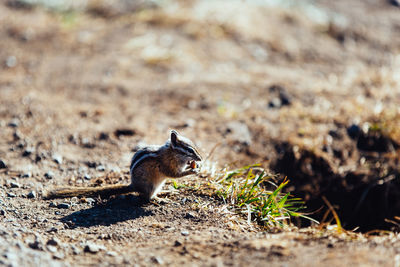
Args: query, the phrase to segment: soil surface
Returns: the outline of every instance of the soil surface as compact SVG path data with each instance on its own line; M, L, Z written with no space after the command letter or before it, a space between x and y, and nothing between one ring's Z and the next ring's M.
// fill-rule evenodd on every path
M398 1L371 0L367 1L269 1L268 5L258 1L83 1L77 4L66 1L35 1L43 4L9 0L0 2L0 210L0 266L89 266L129 265L238 266L295 266L400 266L400 242L398 234L400 222L400 11ZM66 185L89 186L129 182L128 170L131 157L141 144L164 144L172 128L195 142L204 156L211 154L201 176L191 176L178 180L184 187L176 190L169 180L160 196L166 200L143 204L133 195L118 196L109 199L77 198L44 201L41 196L43 189ZM235 168L256 163L291 180L288 190L306 200L310 216L322 222L321 226L302 227L310 225L307 221L295 221L289 229L269 231L255 224L247 224L247 218L232 214L222 200L201 190L225 168ZM333 204L345 229L359 232L339 233L322 198ZM377 235L364 234L374 229Z

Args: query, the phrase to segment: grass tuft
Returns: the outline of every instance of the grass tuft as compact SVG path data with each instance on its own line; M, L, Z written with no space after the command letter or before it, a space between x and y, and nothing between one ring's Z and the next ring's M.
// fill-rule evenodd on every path
M257 165L251 165L235 170L226 172L216 179L213 183L217 196L223 198L224 202L228 204L228 208L240 214L247 216L248 222L255 221L268 228L284 227L290 224L290 218L295 217L300 217L305 218L317 223L315 220L304 215L299 211L305 208L304 203L300 198L295 198L289 193L283 193L283 189L287 186L289 182L286 178L278 185L273 182L278 176L268 174Z

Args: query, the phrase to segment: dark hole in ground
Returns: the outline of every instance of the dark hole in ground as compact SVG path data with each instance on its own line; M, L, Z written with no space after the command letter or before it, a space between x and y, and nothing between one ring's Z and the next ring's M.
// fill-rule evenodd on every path
M375 132L371 134L361 134L354 138L346 137L336 141L342 145L333 144L335 148L323 150L320 154L316 152L300 148L289 143L278 143L275 148L278 153L278 160L272 165L273 169L289 178L294 189L292 193L296 196L302 197L306 202L309 211L317 211L310 216L320 221L328 209L322 199L323 195L333 204L345 229L352 230L358 227L358 231L365 232L378 229L400 231L400 187L399 154L398 145L383 135ZM340 166L350 166L354 166L351 171L339 171ZM301 226L306 226L310 223L304 220Z

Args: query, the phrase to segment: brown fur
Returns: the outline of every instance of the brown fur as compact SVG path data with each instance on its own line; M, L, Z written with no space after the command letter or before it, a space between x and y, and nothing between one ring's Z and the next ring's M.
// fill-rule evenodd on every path
M146 148L139 151L135 155L132 160L131 167L131 185L114 185L98 187L66 187L58 188L42 193L45 199L87 196L85 197L97 197L95 196L106 197L133 192L137 192L143 199L148 200L154 197L161 188L166 178L177 178L197 173L197 169L183 168L188 167L188 163L194 160L201 160L201 155L188 155L187 152L176 149L168 140L166 144L155 149ZM171 131L171 138L175 142L179 142L179 134L175 131ZM190 140L189 146L195 149Z

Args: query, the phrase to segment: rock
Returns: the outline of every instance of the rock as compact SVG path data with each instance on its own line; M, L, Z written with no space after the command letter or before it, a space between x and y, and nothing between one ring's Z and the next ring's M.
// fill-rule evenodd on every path
M291 105L291 101L292 102L290 97L286 91L280 91L279 94L279 96L281 103L282 106Z
M53 154L52 158L54 162L56 162L58 164L62 164L63 160L62 156L59 154Z
M3 160L0 160L0 169L6 169L7 167L7 166Z
M117 166L113 166L115 167L112 167L110 171L116 173L122 172L121 171L121 169Z
M164 263L163 259L159 256L154 256L152 257L151 258L152 262L153 262L160 265L164 264Z
M96 162L92 162L88 161L84 163L90 168L96 168L97 164Z
M352 139L356 139L362 132L361 128L357 125L355 124L353 124L347 128L347 133Z
M9 127L13 127L14 128L18 127L20 123L18 119L12 119L8 124Z
M70 208L70 204L66 203L59 203L57 206L57 208L62 209L69 209Z
M33 147L27 147L22 154L23 157L27 157L31 155L35 150Z
M17 64L17 58L13 55L9 56L8 56L6 60L5 64L8 68L12 68L16 66Z
M49 207L57 207L57 204L56 203L52 201L52 202L49 203Z
M14 134L13 132L13 140L16 141L21 140L22 139L22 135L18 130L15 130Z
M48 251L54 253L58 251L56 250L58 250L56 246L48 245L46 247Z
M109 134L104 132L101 132L99 135L98 139L101 140L108 140L109 138Z
M28 246L33 249L39 250L43 250L43 246L42 243L37 240L36 241L29 243Z
M60 242L56 237L53 237L47 241L46 245L53 246L57 246L61 243Z
M179 241L177 239L174 243L174 246L177 247L182 245L183 244Z
M269 102L269 107L275 108L279 108L283 106L287 106L292 104L291 96L289 94L285 88L279 85L273 85L269 87L269 92L276 96Z
M184 218L188 219L192 219L197 217L193 214L194 213L189 212L187 213L186 214Z
M46 228L46 232L50 233L53 232L58 232L58 229L55 227L51 227L47 229Z
M115 257L118 255L115 251L108 251L107 250L106 255L110 256Z
M29 172L25 172L27 173L23 173L21 176L21 178L29 178L33 175Z
M16 182L12 182L14 181L10 182L10 187L13 188L20 188L20 184L19 184Z
M185 230L182 230L181 233L183 236L188 236L189 235L189 231Z
M96 170L99 171L105 171L105 167L102 165L100 165L96 167Z
M274 97L273 99L269 101L268 106L268 107L273 108L280 108L282 106L282 102L281 101L278 97Z
M65 258L65 254L61 252L57 252L59 253L55 253L53 254L53 258L56 259L61 260Z
M27 196L29 198L36 198L37 196L36 192L34 191L30 191Z
M79 255L81 252L81 250L75 246L76 245L71 244L72 253L75 255Z
M252 139L250 131L248 127L245 123L237 121L232 121L227 124L227 128L226 130L227 134L231 135L232 138L241 143L248 145L250 145L252 141Z
M16 194L15 194L11 192L7 192L7 196L10 197L16 197Z
M0 209L0 214L1 216L5 216L6 215L6 211L2 209Z
M50 171L46 172L44 176L45 176L45 178L49 179L53 179L55 175L54 172Z
M89 174L85 174L84 177L84 179L89 180L91 179L91 176Z
M132 129L117 129L114 131L114 135L117 137L124 136L132 136L136 134L136 132Z
M92 243L87 243L84 248L84 252L87 252L95 254L96 253L100 251L101 250L105 250L105 247L103 246Z
M82 138L81 143L81 145L85 148L94 148L96 145L87 138Z

